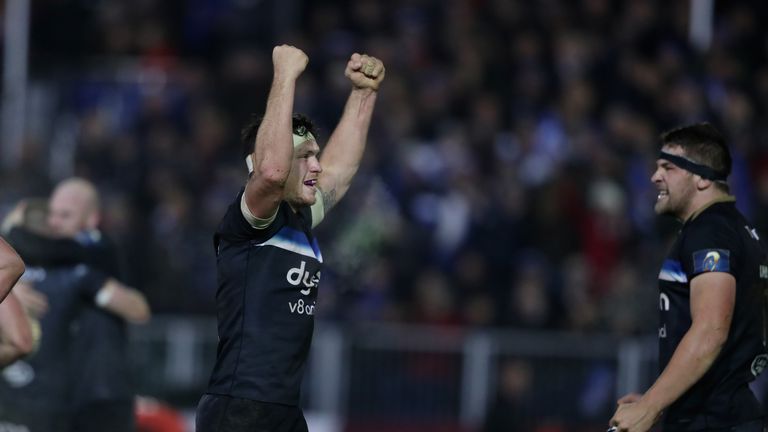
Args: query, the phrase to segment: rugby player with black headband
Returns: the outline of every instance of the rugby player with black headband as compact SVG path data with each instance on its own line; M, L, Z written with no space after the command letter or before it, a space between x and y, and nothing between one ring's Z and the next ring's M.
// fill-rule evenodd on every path
M637 432L647 431L661 419L664 431L706 431L763 432L763 410L748 385L766 366L765 327L765 290L768 277L765 246L757 232L737 209L726 182L732 165L731 155L723 137L711 124L703 123L678 128L662 135L662 147L651 179L658 190L655 213L672 215L683 223L675 241L663 264L658 278L660 318L658 333L660 376L644 394L629 394L619 400L617 410L610 422L613 430Z
M308 428L299 404L300 387L313 333L316 297L321 275L322 256L312 230L347 191L363 154L379 86L385 75L383 62L369 55L351 54L344 73L351 83L351 90L340 120L330 137L321 157L315 129L307 118L292 115L296 82L308 63L306 54L293 46L281 45L273 49L273 79L263 119L246 126L242 137L248 148L246 159L249 169L248 180L229 207L214 236L218 273L217 308L219 341L216 361L206 393L197 405L197 432L238 432L242 431L305 432Z

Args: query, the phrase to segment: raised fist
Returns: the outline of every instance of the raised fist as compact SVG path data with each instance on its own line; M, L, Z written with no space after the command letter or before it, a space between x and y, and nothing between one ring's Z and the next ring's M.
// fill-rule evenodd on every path
M306 67L308 60L307 55L301 50L293 46L287 45L281 45L274 48L272 56L275 76L278 76L291 79L295 79L299 77Z
M385 68L383 64L379 59L363 54L353 53L346 67L345 74L351 81L355 88L364 89L378 90L379 86L385 75Z

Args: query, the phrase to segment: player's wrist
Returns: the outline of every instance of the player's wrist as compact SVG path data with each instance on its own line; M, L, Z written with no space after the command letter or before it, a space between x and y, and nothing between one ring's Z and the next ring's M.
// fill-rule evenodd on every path
M365 91L370 92L377 92L379 87L379 84L362 84L358 85L353 83L353 87L352 85L353 90Z
M360 97L361 99L365 99L369 97L377 95L378 92L378 88L364 87L366 86L360 87L353 85L351 92L353 97L356 96Z
M637 404L643 407L645 411L652 415L654 419L659 417L664 408L663 404L660 403L651 397L647 397L647 393L638 400Z
M300 73L293 74L286 71L278 71L276 70L273 74L273 87L277 87L278 89L283 90L295 86L296 81L300 75Z

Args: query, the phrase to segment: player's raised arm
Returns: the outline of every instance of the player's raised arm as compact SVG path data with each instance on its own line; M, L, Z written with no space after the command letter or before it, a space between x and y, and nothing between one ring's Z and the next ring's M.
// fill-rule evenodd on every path
M24 272L25 266L23 261L12 247L0 237L0 302L2 302Z
M379 86L385 75L384 65L379 59L363 54L354 53L346 65L345 74L352 82L352 89L339 122L329 139L320 160L323 171L319 177L319 188L322 193L324 207L326 212L345 194L359 166L364 150Z
M273 49L273 62L274 70L273 79L264 115L256 136L252 158L253 172L248 181L244 198L248 208L253 216L260 219L268 219L274 216L283 197L283 190L290 171L294 150L292 120L296 80L304 70L308 62L306 54L294 46L282 45Z

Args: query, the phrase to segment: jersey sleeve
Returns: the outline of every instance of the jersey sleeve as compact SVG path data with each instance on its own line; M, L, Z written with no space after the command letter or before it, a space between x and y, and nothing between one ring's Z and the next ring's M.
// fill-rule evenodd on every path
M249 224L253 228L261 230L268 228L276 218L279 211L279 206L275 210L273 214L269 217L265 219L256 217L251 211L246 202L245 192L240 195L240 204L241 212L244 218Z
M54 238L41 235L20 227L15 227L8 234L8 239L28 266L72 266L81 263L101 270L119 279L121 278L120 265L116 247L103 234L98 242L85 245L73 239L65 238Z
M100 270L97 270L84 264L80 264L75 267L74 273L78 280L77 286L80 294L89 301L93 301L98 293L105 284L109 278L107 274Z
M741 238L734 230L733 225L728 223L724 218L719 217L710 217L697 221L685 230L685 235L681 250L682 266L689 279L707 272L722 272L736 275L736 269L741 258Z
M226 213L222 219L217 230L217 236L225 239L229 241L248 241L252 240L265 241L274 235L286 221L285 213L287 204L281 203L273 220L264 229L255 228L244 216L242 207L244 187L238 194L235 200L229 206Z
M27 265L38 266L49 266L72 265L84 262L87 254L86 247L74 240L61 238L56 239L40 235L21 227L14 227L6 236L7 240L16 250L23 259Z

